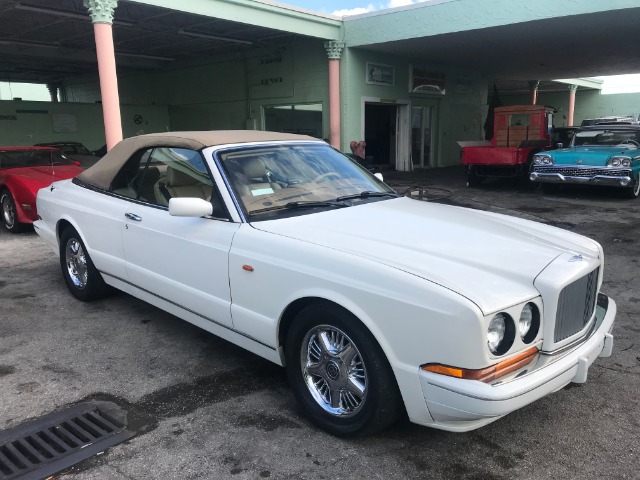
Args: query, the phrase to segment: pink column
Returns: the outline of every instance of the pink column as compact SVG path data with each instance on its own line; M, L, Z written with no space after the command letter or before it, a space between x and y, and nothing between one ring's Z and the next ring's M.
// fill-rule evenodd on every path
M570 93L569 94L568 116L567 117L567 126L573 126L574 124L575 97L577 89L577 85L570 85L569 88Z
M329 142L335 149L341 149L341 132L340 91L340 59L341 53L344 47L344 42L338 41L326 41L324 45L329 58L328 68L329 78Z
M99 74L105 132L107 151L123 139L121 120L118 87L112 29L112 25L105 23L94 23L94 31Z
M340 133L341 129L340 116L339 70L340 66L340 60L330 59L329 62L329 97L330 127L330 143L334 148L341 149L341 138Z

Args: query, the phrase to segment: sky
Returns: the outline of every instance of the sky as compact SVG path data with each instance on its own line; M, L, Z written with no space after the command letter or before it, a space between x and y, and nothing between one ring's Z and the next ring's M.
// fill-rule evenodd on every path
M279 0L278 3L283 3L319 12L340 16L359 14L385 9L409 5L427 0L377 0L373 1L367 0L326 0L322 2L315 0Z

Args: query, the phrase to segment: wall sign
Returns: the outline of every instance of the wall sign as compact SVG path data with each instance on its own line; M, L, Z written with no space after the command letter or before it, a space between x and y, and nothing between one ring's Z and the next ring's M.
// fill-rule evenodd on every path
M410 84L409 87L411 93L423 93L441 95L445 95L446 91L446 75L442 72L435 71L424 67L415 66L411 66Z
M366 62L366 83L369 84L387 86L393 86L395 82L395 68L394 66L370 62Z

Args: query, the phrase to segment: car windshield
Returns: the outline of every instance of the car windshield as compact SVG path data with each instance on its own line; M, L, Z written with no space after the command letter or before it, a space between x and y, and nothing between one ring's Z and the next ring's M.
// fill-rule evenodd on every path
M394 191L361 166L326 144L286 144L234 149L219 152L218 156L235 194L246 214L254 220L264 219L266 212L291 212L295 210L297 214L306 213L318 208L335 208L346 207L358 203L388 199L396 196Z
M614 146L623 144L635 146L640 146L640 130L603 130L590 130L577 132L574 137L574 146L590 145L595 146Z
M73 161L57 150L5 150L0 152L0 169L31 167L39 167L57 165L76 165Z

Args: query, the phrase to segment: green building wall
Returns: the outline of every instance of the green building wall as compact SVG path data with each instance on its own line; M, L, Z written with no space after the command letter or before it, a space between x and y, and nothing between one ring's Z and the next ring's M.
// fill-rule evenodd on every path
M478 72L425 62L420 60L383 54L364 49L350 48L343 53L341 74L342 84L342 136L343 150L348 151L349 140L362 140L363 120L362 116L364 99L374 102L376 98L387 104L406 104L410 106L426 106L434 108L432 137L434 141L434 166L456 165L459 161L459 148L456 142L460 140L477 140L482 138L487 99L487 78ZM445 74L446 86L444 95L410 92L410 69L412 65L422 67ZM386 86L366 84L366 70L367 62L393 66L395 73L394 86Z
M58 141L79 141L92 150L102 147L105 143L103 117L101 105L94 103L59 103L36 101L0 101L0 146L27 146L39 143ZM166 131L170 122L167 106L145 105L121 105L122 124L124 137L128 137L143 133ZM60 114L64 117L54 117Z
M321 40L308 40L277 49L254 50L251 55L226 57L216 61L205 61L162 72L140 75L119 75L119 87L121 103L163 105L169 110L170 130L242 129L250 128L263 129L262 106L319 103L325 106L323 118L323 131L328 133L327 55ZM101 99L96 77L64 85L68 102L93 102Z

